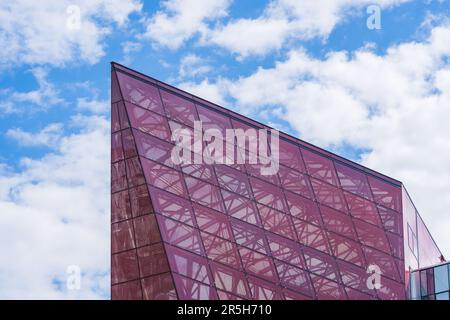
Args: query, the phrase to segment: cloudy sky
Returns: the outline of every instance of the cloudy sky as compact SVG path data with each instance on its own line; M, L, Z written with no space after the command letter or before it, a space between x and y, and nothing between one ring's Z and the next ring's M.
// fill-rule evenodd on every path
M266 1L192 0L143 1L139 0L19 0L0 1L0 298L109 298L109 228L109 62L113 60L201 96L387 174L404 182L423 218L446 256L450 255L450 1L366 0L270 0ZM81 290L67 290L67 266L78 265L82 272ZM381 13L381 29L369 29L366 23L376 3Z

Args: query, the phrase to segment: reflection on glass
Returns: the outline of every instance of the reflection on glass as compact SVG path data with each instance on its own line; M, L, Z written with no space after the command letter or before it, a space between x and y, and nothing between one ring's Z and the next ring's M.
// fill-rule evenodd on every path
M422 270L421 272L420 270L420 282L421 294L423 297L428 295L427 280L426 274L426 270Z
M434 269L434 274L435 292L437 292L448 291L449 289L448 266L447 265L443 265L435 268Z
M420 292L420 281L419 277L420 273L419 272L415 272L411 274L410 282L411 294L411 299L414 299L419 298L419 300L421 295Z
M436 294L436 300L449 300L449 292L447 291L448 292L444 292L442 293Z

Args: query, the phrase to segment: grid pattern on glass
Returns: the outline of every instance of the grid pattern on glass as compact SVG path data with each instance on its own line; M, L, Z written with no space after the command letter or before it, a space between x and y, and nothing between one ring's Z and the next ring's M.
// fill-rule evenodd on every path
M138 294L126 291L140 286L141 298L220 299L240 298L249 299L351 299L355 297L403 299L405 295L399 288L404 287L401 251L394 240L401 228L401 188L336 160L287 140L280 140L280 171L272 178L263 177L252 166L238 166L219 164L191 166L177 166L170 162L170 149L175 145L167 137L175 127L191 127L194 120L203 120L205 128L223 130L255 125L235 114L195 102L175 91L118 72L119 85L124 101L113 102L113 110L118 115L113 118L112 195L114 206L113 232L114 256L127 252L127 267L133 276L113 282L113 287L130 281L130 285L113 290L121 293L123 298L130 297L136 298ZM385 280L383 290L370 290L364 288L368 264L379 264ZM165 256L165 265L145 266L146 256L159 254L139 246L154 246L161 242ZM129 198L138 192L129 192L143 185L147 188L151 201ZM148 231L137 228L135 219L146 214L152 217ZM145 207L134 212L128 203L141 203ZM145 234L156 233L159 239L146 240ZM157 289L163 290L159 296Z
M415 300L450 300L450 263L447 262L436 266L415 271L412 272L409 279L408 290L408 298Z

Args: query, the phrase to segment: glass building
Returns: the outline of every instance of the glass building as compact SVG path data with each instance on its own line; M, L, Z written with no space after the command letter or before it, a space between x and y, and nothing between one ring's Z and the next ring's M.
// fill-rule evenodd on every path
M175 146L174 131L195 137L195 123L202 123L201 133L214 129L225 136L228 129L258 130L270 128L260 123L118 64L112 62L111 85L111 223L111 281L112 299L402 299L433 295L436 299L449 288L440 292L441 279L431 287L421 287L419 295L416 283L423 284L422 273L427 280L428 271L441 275L444 269L421 269L443 262L443 257L401 182L286 134L279 132L279 169L276 174L264 175L261 169L264 164L234 161L219 163L204 160L198 163L178 163L173 161L172 152ZM239 145L226 139L218 141L234 160L250 158L254 151L249 144ZM200 146L207 148L212 141L201 141ZM192 158L199 156L193 147Z
M450 263L449 262L431 267L413 271L411 274L407 293L409 299L418 300L450 300L449 294L450 280Z

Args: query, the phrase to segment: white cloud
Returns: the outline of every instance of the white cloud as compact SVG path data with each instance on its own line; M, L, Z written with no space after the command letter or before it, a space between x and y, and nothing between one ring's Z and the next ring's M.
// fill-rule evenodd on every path
M123 64L128 65L126 64L131 64L132 60L132 55L138 52L142 49L142 43L133 41L126 41L121 44L122 48L123 56Z
M287 0L270 0L261 14L254 18L224 19L227 15L231 0L201 0L168 0L163 2L162 8L153 15L147 22L146 31L142 36L152 40L155 44L173 49L178 49L187 41L197 35L199 36L199 44L204 46L213 45L218 46L236 54L239 60L252 55L264 55L274 50L279 50L289 43L317 38L326 40L335 27L351 15L362 14L361 19L367 19L365 8L370 5L377 4L384 10L412 0L323 0L309 1Z
M162 3L162 8L154 14L148 22L146 30L143 36L153 41L157 44L173 49L177 49L187 40L196 34L205 32L208 27L207 22L227 15L227 9L231 1L229 0L167 0Z
M21 172L12 172L3 165L0 177L0 262L0 297L5 298L45 299L75 298L92 299L109 297L109 271L110 251L104 249L110 246L109 221L109 182L105 177L109 177L109 123L106 118L98 116L78 116L73 122L80 126L80 132L62 137L55 152L50 153L39 159L21 159ZM69 265L78 265L82 270L81 290L67 290L66 285L67 275L66 270Z
M285 19L273 18L265 16L255 19L241 19L234 21L210 31L203 37L202 44L213 44L225 48L234 53L238 53L241 58L254 54L258 55L262 55L273 49L280 49L284 42L290 31L289 22Z
M48 72L43 68L35 68L31 70L31 71L37 82L39 87L37 90L33 90L28 92L13 92L10 97L13 101L18 102L26 102L35 104L43 107L45 105L49 106L57 104L63 101L59 96L59 92L47 79Z
M147 29L143 36L150 39L159 45L176 50L195 35L199 35L199 44L204 45L216 45L236 54L239 60L252 55L263 55L275 50L279 50L289 42L300 40L309 40L316 37L325 41L334 28L349 16L357 13L363 15L360 19L366 19L365 7L377 3L383 10L412 0L323 0L309 1L287 0L270 0L259 17L251 18L244 18L224 20L231 1L227 0L202 1L190 0L168 0L163 2L162 8L149 19Z
M211 83L206 78L199 83L191 82L183 82L178 84L178 87L188 92L198 96L209 101L223 106L227 106L226 99L223 97L226 93L226 85L225 82L223 88L220 81L215 83Z
M40 131L36 133L28 132L24 130L19 128L9 129L6 133L7 136L13 139L17 140L18 143L23 146L41 146L56 147L60 141L61 138L64 132L63 129L63 125L60 123L53 123L48 125Z
M237 54L240 59L244 58L250 55L263 55L273 50L278 50L290 40L309 40L316 37L325 40L336 26L357 10L365 15L365 7L374 3L379 4L381 8L388 8L411 0L386 0L382 1L364 0L324 0L308 1L286 0L274 0L269 2L262 14L255 18L244 18L232 20L223 25L208 29L203 35L202 44L212 44L217 45ZM361 18L366 20L366 15Z
M140 11L143 5L137 0L63 0L55 2L50 0L38 1L20 0L22 1L4 1L0 2L0 56L0 67L8 67L19 64L46 64L60 66L72 61L80 61L90 63L96 63L104 54L103 40L114 25L123 26L131 13ZM76 26L76 17L70 6L78 6L80 14L80 24L78 29L68 26Z
M197 76L203 75L211 71L211 68L204 59L194 54L188 54L182 58L180 62L178 75L182 78L193 78Z
M52 83L47 80L48 72L45 68L39 67L35 67L30 70L36 80L38 87L37 89L23 92L19 91L15 91L10 88L5 89L0 94L4 99L0 101L0 108L6 113L20 113L32 106L32 110L35 111L38 109L45 110L52 106L65 103L64 101L60 96L60 92Z
M92 113L100 114L109 111L110 107L110 101L108 100L103 100L91 99L89 100L85 98L78 98L77 101L77 109L81 111L88 111Z
M197 85L191 82L188 89L201 95L201 90L222 95L215 100L234 98L238 111L254 116L273 108L272 117L280 115L306 140L327 148L336 149L348 145L369 150L362 158L362 163L374 169L392 176L404 182L430 230L448 257L450 256L450 216L447 209L450 205L450 128L449 123L450 115L450 23L444 23L433 28L424 42L406 42L389 48L385 54L377 55L367 46L354 52L331 52L323 59L314 58L302 50L292 50L284 61L278 61L273 68L260 68L252 75L234 80L221 78L217 82L203 81Z

